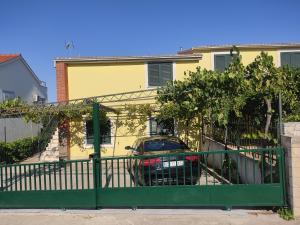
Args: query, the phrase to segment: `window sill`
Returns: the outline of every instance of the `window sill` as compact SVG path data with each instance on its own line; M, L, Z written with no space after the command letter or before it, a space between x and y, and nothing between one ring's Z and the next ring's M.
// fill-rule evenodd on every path
M147 86L146 89L156 89L164 86Z

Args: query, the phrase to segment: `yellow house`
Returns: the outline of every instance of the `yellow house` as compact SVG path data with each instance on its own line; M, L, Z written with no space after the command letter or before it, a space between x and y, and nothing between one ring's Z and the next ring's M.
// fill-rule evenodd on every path
M57 86L57 101L65 101L96 96L108 95L126 92L146 90L165 85L167 81L178 80L183 80L185 71L194 71L198 65L207 69L223 71L230 62L230 50L233 45L224 45L222 46L202 46L180 51L174 55L155 56L105 57L82 57L60 58L55 58ZM126 118L120 118L112 114L109 114L111 128L109 133L103 134L101 148L104 156L117 155L126 155L125 146L132 145L137 137L141 136L148 136L157 133L161 125L155 122L155 118L151 118L143 124L140 124L135 131L131 131L128 127L116 125L126 122ZM261 44L259 45L235 45L239 48L242 58L242 62L246 65L253 61L255 57L264 51L273 56L276 66L287 65L300 66L300 44ZM82 145L73 144L68 140L68 157L72 159L87 158L93 151L93 143L92 125L91 121L83 119L82 126ZM137 100L132 100L119 103L106 103L105 105L116 107L121 104L125 104L154 103L154 99ZM176 123L170 132L176 133Z

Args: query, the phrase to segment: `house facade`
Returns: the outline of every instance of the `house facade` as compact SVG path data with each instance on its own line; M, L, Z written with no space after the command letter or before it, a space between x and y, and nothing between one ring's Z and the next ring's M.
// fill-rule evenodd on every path
M169 81L184 79L184 73L187 71L195 71L198 66L208 69L222 71L230 64L230 50L233 45L225 45L223 46L202 46L180 51L175 55L161 56L119 57L89 57L59 58L55 59L57 85L57 101L65 101L89 97L106 95L134 91L146 90L157 87L163 86ZM134 131L130 131L130 128L116 125L121 118L109 114L110 122L110 130L102 140L103 155L107 156L116 155L126 155L125 146L132 145L137 137L154 135L165 129L164 125L155 123L155 118L151 118L143 124L138 125L143 132ZM242 62L246 65L253 61L256 56L262 51L266 52L273 57L276 66L287 65L296 66L300 66L300 44L266 44L262 45L237 45L240 51L242 58ZM68 154L70 159L87 158L89 154L93 152L93 140L92 125L91 121L83 119L81 124L83 144L80 146L69 141L68 148ZM154 103L154 99L150 100L140 100L132 102L129 101L120 103L107 103L104 105L116 107L116 104L125 104ZM168 131L172 134L176 134L178 130L175 125Z
M20 97L24 101L28 103L43 102L47 102L47 90L46 83L40 80L39 79L24 59L21 54L0 54L0 102L10 99L14 99L16 97Z
M22 101L29 103L27 104L43 103L47 101L47 88L45 82L39 80L39 79L24 59L21 54L0 54L0 102L20 97ZM32 122L27 123L21 118L0 118L0 142L11 142L22 138L35 136L39 133L41 129L41 125L32 123Z

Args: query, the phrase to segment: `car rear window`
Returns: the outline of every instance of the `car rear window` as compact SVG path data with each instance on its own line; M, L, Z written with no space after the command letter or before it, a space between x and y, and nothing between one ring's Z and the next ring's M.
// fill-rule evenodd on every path
M162 140L156 139L158 140L153 140L145 141L144 144L144 150L145 152L154 151L160 151L175 150L179 150L188 149L188 148L182 141Z

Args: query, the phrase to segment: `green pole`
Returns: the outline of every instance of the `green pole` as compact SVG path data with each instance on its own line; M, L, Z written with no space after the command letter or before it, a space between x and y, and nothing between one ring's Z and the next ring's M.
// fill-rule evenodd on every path
M100 108L98 103L93 103L93 124L94 142L94 152L96 157L99 158L101 157L100 144L100 117L99 119L100 112Z
M93 120L93 125L94 141L94 145L93 164L93 171L94 181L95 201L95 208L98 208L98 191L102 186L102 182L101 165L100 136L100 109L99 104L95 102L94 104L93 102L93 114L92 112Z
M281 91L279 94L279 132L278 132L279 134L277 138L278 138L279 144L281 144L281 135L283 135L283 131L282 118L282 100Z

